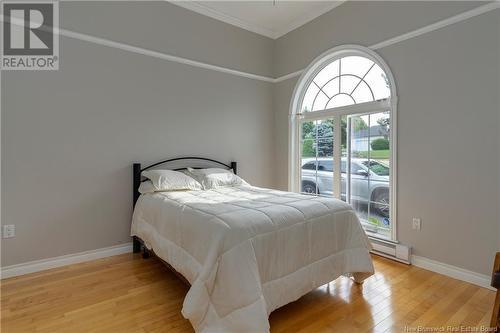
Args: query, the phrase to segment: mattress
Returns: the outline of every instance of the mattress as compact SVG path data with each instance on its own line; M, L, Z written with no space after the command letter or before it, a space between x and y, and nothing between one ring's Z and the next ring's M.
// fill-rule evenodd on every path
M131 234L140 237L148 247L185 277L191 285L183 304L182 314L190 321L197 332L269 332L268 316L273 310L295 300L312 290L343 275L353 275L359 281L373 274L373 266L369 253L370 245L355 213L347 203L336 199L292 193L244 185L236 187L225 187L204 191L187 191L159 192L141 195L134 210Z

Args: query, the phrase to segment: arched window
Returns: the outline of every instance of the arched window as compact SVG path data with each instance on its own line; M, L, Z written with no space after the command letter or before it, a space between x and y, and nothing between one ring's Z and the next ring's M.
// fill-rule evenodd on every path
M350 45L332 49L316 59L303 73L296 86L291 105L289 182L290 190L315 195L332 196L350 203L356 211L367 232L373 236L389 239L395 239L395 217L396 125L396 97L394 80L387 65L374 51L363 47Z

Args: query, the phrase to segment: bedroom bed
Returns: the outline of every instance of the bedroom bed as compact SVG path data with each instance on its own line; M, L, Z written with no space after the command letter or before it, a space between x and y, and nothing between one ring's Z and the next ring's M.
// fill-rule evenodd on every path
M225 164L211 159L184 157L159 162L142 169L140 164L134 164L134 210L130 235L134 236L134 252L140 251L141 247L151 251L175 270L191 285L184 301L182 313L191 323L197 332L269 332L268 316L274 310L297 299L316 288L343 275L351 276L358 284L374 272L369 252L370 245L355 213L347 203L334 199L254 187L243 181L227 186L179 191L156 191L140 194L139 189L144 182L141 175L144 171L157 168L183 170L187 167L199 168L201 164L232 170L236 174L237 163ZM172 162L177 166L167 168Z

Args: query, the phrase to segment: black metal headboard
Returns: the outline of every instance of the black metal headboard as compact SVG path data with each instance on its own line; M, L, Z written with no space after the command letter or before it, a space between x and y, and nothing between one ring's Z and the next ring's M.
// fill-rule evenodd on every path
M209 162L214 165L226 167L228 169L232 169L235 174L237 173L237 162L230 162L230 164L226 164L219 161L207 158L199 157L179 157L161 161L148 166L142 169L140 163L133 163L133 204L134 206L140 194L138 190L141 183L141 172L152 168L161 165L178 161L182 161L185 160L193 162L194 161L200 161ZM199 168L199 166L191 165L188 163L182 167L177 167L170 170L176 170L176 171L185 169L188 167Z

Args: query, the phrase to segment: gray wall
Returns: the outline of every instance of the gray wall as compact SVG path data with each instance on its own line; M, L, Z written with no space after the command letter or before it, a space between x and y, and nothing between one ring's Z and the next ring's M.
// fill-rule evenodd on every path
M272 54L274 44L273 40L171 4L165 1L146 2L142 1L114 1L98 3L85 1L61 4L61 25L66 29L100 37L182 57L224 67L261 75L272 76Z
M398 91L398 237L401 242L412 246L415 254L489 275L494 254L498 247L500 217L499 208L500 178L497 174L500 167L499 90L500 9L382 49L378 51L393 71ZM395 2L379 3L347 2L329 13L279 39L276 44L274 60L276 73L281 75L306 67L313 58L330 48L347 43L371 45L461 12L479 4L463 3L429 3ZM288 137L288 116L290 102L297 78L274 85L276 171L276 187L287 189ZM422 230L418 232L411 229L412 217L422 217Z
M2 72L2 224L16 224L16 238L2 240L2 266L105 247L128 242L131 216L131 162L153 162L168 157L183 155L209 156L224 161L238 160L240 174L251 183L262 186L272 187L273 144L272 84L170 62L68 38L61 37L60 46L61 62L59 72ZM163 19L154 23L159 28L165 23L169 34L174 34L168 22L176 22L175 33L179 42L176 54L216 64L227 57L233 61L228 67L267 74L271 61L270 40L163 2L150 4L125 2L108 4L62 2L60 7L63 27L123 41L127 36L111 35L115 23L134 12L134 22L148 22L152 14ZM191 26L193 19L204 43L197 49L181 45L182 34L189 40L194 38ZM150 33L147 25L135 24L136 36L131 36L132 42L142 34L145 41ZM169 50L160 42L150 48ZM85 23L81 18L91 13L95 15ZM104 25L103 7L109 26Z
M435 1L352 1L344 4L276 40L275 44L273 68L276 76L280 76L303 69L311 61L323 52L337 45L354 44L369 46L400 35L474 8L486 2Z

